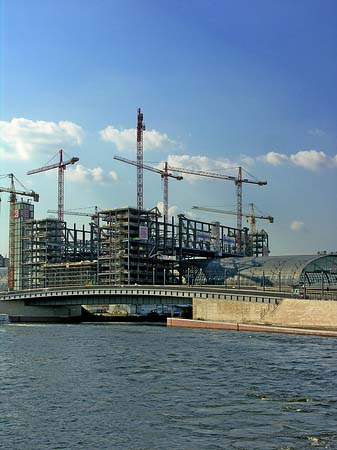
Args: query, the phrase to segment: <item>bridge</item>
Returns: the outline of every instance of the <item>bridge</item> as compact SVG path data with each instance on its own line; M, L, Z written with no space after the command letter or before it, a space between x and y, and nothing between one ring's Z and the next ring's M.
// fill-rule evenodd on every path
M277 305L281 303L283 298L297 297L294 293L263 290L231 288L223 286L154 285L98 286L85 286L54 288L45 288L33 290L0 292L0 313L9 314L13 321L44 321L67 320L81 316L81 305L90 305L126 304L138 306L150 304L174 306L179 305L192 305L193 299L233 301Z
M282 297L289 297L289 293L271 292L248 290L224 289L224 287L206 286L150 286L142 285L140 286L100 286L80 287L58 288L47 288L36 290L19 291L3 293L0 293L0 301L5 302L15 302L19 301L23 302L28 306L60 306L83 305L120 304L144 305L145 304L158 304L173 305L180 304L191 305L193 298L231 300L265 303L277 303Z

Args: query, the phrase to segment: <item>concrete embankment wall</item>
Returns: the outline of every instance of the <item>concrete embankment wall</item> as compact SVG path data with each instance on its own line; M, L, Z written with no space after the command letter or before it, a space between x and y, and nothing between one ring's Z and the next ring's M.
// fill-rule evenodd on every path
M193 319L209 321L248 324L266 325L286 327L313 328L322 328L337 329L337 302L331 301L310 300L296 299L284 299L278 304L269 304L240 301L193 299Z
M4 313L9 315L11 321L37 322L52 321L59 321L70 320L81 316L81 306L44 306L42 307L25 305L23 301L14 301L0 301L0 313Z

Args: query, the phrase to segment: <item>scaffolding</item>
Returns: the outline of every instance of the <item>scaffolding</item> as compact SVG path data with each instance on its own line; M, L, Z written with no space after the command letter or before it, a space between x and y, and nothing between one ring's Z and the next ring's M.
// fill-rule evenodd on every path
M98 215L98 227L99 231L97 265L97 280L99 284L109 285L114 284L120 285L127 284L174 284L181 283L183 279L181 267L182 261L196 257L203 257L210 258L218 256L238 256L236 252L236 245L238 233L247 238L247 229L238 231L234 228L222 226L218 222L210 223L190 219L180 214L177 221L172 217L170 223L162 219L158 210L140 210L135 208L125 207L101 211Z
M79 230L74 223L73 228L68 228L65 222L50 218L47 219L31 220L25 223L23 236L22 287L28 289L55 286L71 285L72 283L81 284L84 279L87 281L92 280L92 275L93 269L96 265L94 261L96 257L93 226L88 231L83 227ZM88 260L90 269L83 269ZM72 264L82 262L82 265ZM78 277L75 275L77 269ZM68 270L70 266L72 270ZM57 270L57 277L55 274Z
M96 284L96 262L92 261L81 261L79 262L70 262L58 264L42 264L41 269L42 277L46 288L51 287L87 286L94 285Z
M99 234L98 241L98 254L97 277L99 284L148 284L153 282L153 275L156 268L155 261L151 255L153 248L153 238L159 214L158 209L150 210L139 210L135 208L127 207L102 211L98 215Z
M23 288L23 263L25 247L25 242L23 238L25 224L34 218L34 205L29 201L25 201L21 200L13 204L12 215L12 225L9 231L9 235L12 259L12 281L13 285L11 287L16 290L19 290Z
M65 247L64 243L65 229L65 222L60 222L56 219L42 219L38 220L32 220L26 223L24 227L24 231L23 240L24 244L23 261L23 270L22 283L24 288L28 289L45 287L45 280L43 275L42 266L49 263L61 263L64 259L64 253Z

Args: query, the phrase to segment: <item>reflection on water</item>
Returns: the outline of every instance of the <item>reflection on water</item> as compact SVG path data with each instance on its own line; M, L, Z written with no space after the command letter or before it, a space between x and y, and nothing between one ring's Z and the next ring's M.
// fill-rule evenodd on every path
M228 331L181 329L140 325L98 324L35 326L4 325L0 334L1 356L0 363L1 395L0 436L6 436L0 442L0 449L65 449L182 450L227 449L252 450L337 449L337 387L336 340L332 338L232 332Z

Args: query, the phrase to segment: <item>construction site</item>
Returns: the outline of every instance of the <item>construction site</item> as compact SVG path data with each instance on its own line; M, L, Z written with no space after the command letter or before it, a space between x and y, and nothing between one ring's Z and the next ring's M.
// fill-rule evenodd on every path
M273 217L256 214L252 203L250 214L242 212L242 185L246 183L264 186L268 182L242 178L242 167L238 168L237 177L227 175L169 166L166 162L162 170L143 163L143 132L145 128L142 111L138 108L137 121L137 160L133 161L117 156L113 157L118 161L135 166L137 170L137 207L128 206L101 210L96 208L94 213L85 213L64 210L64 172L67 166L75 164L80 159L75 156L64 162L63 151L59 150L59 162L29 171L28 175L54 169L58 170L58 203L57 218L35 219L33 201L39 201L39 195L33 191L16 188L15 181L19 182L13 174L8 174L10 186L6 188L0 187L0 192L9 192L9 237L8 290L23 290L66 286L152 284L160 285L181 284L194 284L200 281L200 268L207 263L232 258L252 258L269 257L269 240L267 232L256 229L256 218L273 223ZM205 222L189 218L183 214L171 218L168 214L168 178L181 180L184 174L227 180L235 183L237 191L237 211L226 211L197 206L192 208L216 213L236 215L237 224L235 228L223 225L219 221ZM143 173L145 169L159 174L163 180L164 187L163 210L162 214L156 207L149 210L143 207ZM88 216L88 225L70 227L65 219L66 214ZM224 284L224 277L207 277L208 284ZM243 216L250 220L250 229L242 226ZM18 200L17 196L29 198Z

